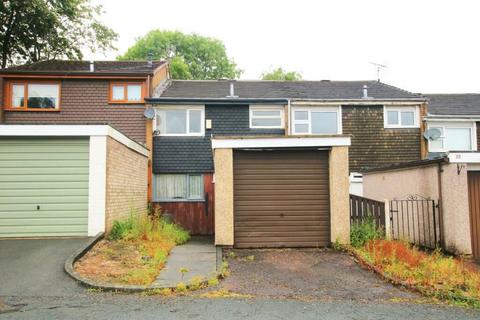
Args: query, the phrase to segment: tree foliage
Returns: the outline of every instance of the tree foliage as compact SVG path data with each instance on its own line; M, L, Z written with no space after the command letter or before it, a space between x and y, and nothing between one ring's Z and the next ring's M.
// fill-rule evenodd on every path
M170 69L171 77L175 79L206 79L235 78L239 77L241 71L236 68L236 64L227 56L225 46L220 40L202 36L195 34L185 34L178 31L172 31L152 30L143 37L139 38L136 43L127 50L125 54L116 58L122 60L144 60L150 57L154 59L171 59L170 64Z
M278 80L291 81L302 80L302 76L301 73L294 71L290 71L282 70L284 69L280 67L271 71L262 73L261 77L263 81L264 80Z
M117 38L117 34L98 20L102 12L102 6L92 5L89 0L3 0L0 4L0 55L1 68L18 63L35 62L42 60L67 58L68 59L82 59L82 49L88 48L93 52L103 52L109 49L113 49L113 43Z

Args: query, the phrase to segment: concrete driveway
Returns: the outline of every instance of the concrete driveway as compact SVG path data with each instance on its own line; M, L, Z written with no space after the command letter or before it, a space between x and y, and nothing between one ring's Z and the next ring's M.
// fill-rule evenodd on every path
M414 293L400 289L384 281L374 274L361 268L350 255L330 249L281 249L277 250L233 250L227 253L231 274L221 284L225 289L235 292L263 297L309 298L331 301L364 301L377 302L401 299L414 300L422 297Z
M28 239L0 240L0 296L61 296L74 295L85 291L85 289L79 285L64 272L64 263L67 258L78 249L88 242L88 238L70 238L68 239Z

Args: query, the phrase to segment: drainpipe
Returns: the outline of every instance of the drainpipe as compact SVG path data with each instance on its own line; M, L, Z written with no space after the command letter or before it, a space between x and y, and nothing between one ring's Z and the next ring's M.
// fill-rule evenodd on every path
M291 111L291 103L290 99L287 99L287 115L288 113L287 122L287 135L291 135L291 127L292 121L291 116L292 118Z
M437 179L438 183L438 193L439 191L438 200L438 205L439 219L441 242L442 249L446 250L445 236L444 231L443 207L443 198L442 193L443 195L442 186L442 173L443 171L442 162L438 162L438 175Z

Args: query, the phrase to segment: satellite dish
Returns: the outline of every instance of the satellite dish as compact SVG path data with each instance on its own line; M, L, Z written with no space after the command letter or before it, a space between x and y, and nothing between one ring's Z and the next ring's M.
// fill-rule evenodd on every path
M155 115L155 110L153 108L149 108L144 111L144 116L148 119L154 119Z
M424 138L428 140L436 140L440 138L442 133L440 129L436 128L431 128L427 130L426 131L424 134Z

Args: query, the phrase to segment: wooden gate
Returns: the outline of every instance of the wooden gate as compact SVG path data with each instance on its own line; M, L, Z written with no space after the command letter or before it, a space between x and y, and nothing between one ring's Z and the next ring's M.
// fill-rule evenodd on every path
M470 223L472 250L473 258L479 260L480 258L480 171L469 171L468 174L468 191L469 201Z

